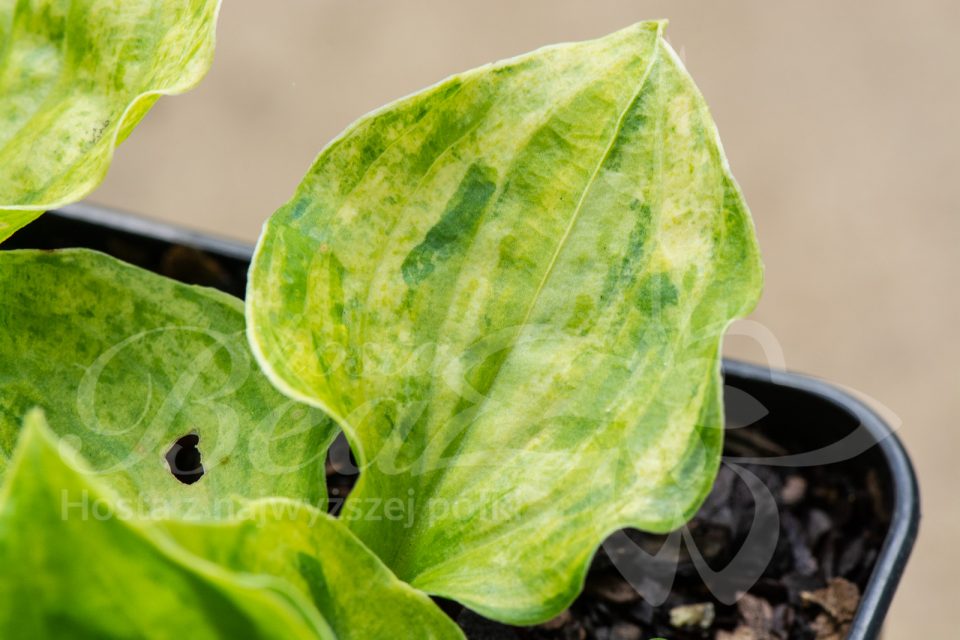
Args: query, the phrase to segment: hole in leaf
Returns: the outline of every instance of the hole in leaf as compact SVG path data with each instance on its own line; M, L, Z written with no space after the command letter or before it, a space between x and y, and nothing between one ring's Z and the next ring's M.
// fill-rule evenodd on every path
M360 471L357 466L357 462L347 440L343 433L340 433L330 447L327 454L326 465L326 482L328 493L328 512L335 516L339 515L341 509L347 497L352 490L359 477Z
M187 434L176 441L166 454L165 458L172 475L180 482L189 485L199 481L204 474L204 470L201 461L201 454L198 448L199 438L198 434Z

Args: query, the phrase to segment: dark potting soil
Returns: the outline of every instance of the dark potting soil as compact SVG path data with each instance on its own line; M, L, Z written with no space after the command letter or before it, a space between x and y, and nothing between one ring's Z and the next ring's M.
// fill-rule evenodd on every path
M685 543L681 544L675 579L664 604L651 606L620 573L602 547L597 551L581 596L557 618L538 626L521 628L494 623L448 600L437 602L461 626L470 640L645 640L658 637L675 640L843 640L883 542L890 516L879 479L869 468L853 476L845 466L827 466L798 469L756 465L742 465L760 479L776 499L779 515L779 536L773 556L759 580L733 604L724 604L711 593L693 562ZM705 504L687 527L698 550L713 570L721 571L739 551L754 522L754 496L729 466L724 465ZM758 457L786 454L775 444L746 428L727 433L726 455ZM357 476L340 475L328 464L328 484L333 512L343 502ZM656 554L668 537L629 530L627 536L648 554Z
M715 598L695 566L685 543L681 544L674 581L665 602L653 607L620 574L603 547L595 555L582 595L556 619L534 627L518 628L491 622L450 601L437 601L473 640L529 639L534 640L645 640L658 637L674 640L842 640L873 567L889 525L888 490L872 469L864 465L836 465L798 469L757 465L742 465L759 478L776 499L779 515L779 536L773 556L759 580L732 605ZM4 249L83 246L97 249L147 269L190 283L212 286L242 297L246 282L246 260L216 256L191 248L48 215L22 230L4 244ZM708 500L687 527L698 550L713 570L721 571L739 551L754 521L754 497L730 466L723 466ZM751 457L775 456L787 453L757 430L747 427L728 432L724 454ZM328 487L333 507L342 503L358 476L339 474L328 464ZM628 537L649 554L655 554L667 538L629 530Z

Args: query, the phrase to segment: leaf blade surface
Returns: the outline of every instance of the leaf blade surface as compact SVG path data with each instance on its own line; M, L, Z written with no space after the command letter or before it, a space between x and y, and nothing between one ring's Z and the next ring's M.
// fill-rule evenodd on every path
M371 518L348 501L344 516L358 536L400 576L428 592L456 599L489 617L521 625L542 621L561 611L579 591L591 555L605 536L624 525L665 532L688 520L705 497L715 476L723 440L718 347L727 323L751 310L760 292L762 271L750 216L728 167L704 100L662 36L663 23L643 23L596 41L552 47L459 75L361 119L322 152L295 195L265 226L251 272L247 310L250 342L267 375L284 393L326 409L345 430L364 467L351 501L357 507L372 498L413 498L412 527Z
M96 0L85 2L62 0L3 0L0 4L0 167L0 242L49 209L82 199L104 179L116 146L126 138L161 95L181 94L199 83L211 65L220 0Z
M227 573L213 564L186 553L162 533L143 523L133 523L122 517L122 507L109 490L90 477L69 447L63 447L46 426L41 411L33 411L27 416L14 459L5 474L0 505L0 554L5 568L0 579L0 629L5 637L141 638L215 638L231 637L312 639L336 637L300 595L281 582L267 577Z
M142 516L205 519L232 512L234 501L278 496L301 500L322 509L326 505L325 454L338 429L324 413L278 394L261 373L246 344L241 301L215 290L181 284L89 250L41 251L0 251L0 473L15 445L21 417L34 407L43 407L51 428L61 437L66 436L112 488L135 505ZM182 484L172 475L167 454L183 436L196 435L204 474L193 484Z

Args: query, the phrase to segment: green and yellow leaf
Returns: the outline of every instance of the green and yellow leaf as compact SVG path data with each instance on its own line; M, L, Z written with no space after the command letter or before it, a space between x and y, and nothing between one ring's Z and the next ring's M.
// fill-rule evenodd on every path
M401 581L338 520L305 504L283 499L265 499L250 503L233 519L202 524L178 522L164 523L164 527L185 549L232 571L282 578L301 592L307 594L338 640L361 640L406 638L437 640L463 638L460 628L423 593Z
M0 251L0 474L15 445L22 416L35 407L42 407L53 431L73 444L108 485L146 517L208 518L231 511L236 500L283 496L325 508L325 453L338 429L323 412L291 400L277 392L260 371L246 343L242 301L215 290L181 284L89 250L49 251ZM173 477L165 456L179 439L189 433L197 436L204 476L192 485L182 484Z
M91 639L126 638L219 640L227 637L286 640L336 637L304 596L277 578L232 572L184 551L170 537L151 526L124 519L122 502L84 469L82 461L47 428L40 410L28 414L14 458L6 469L0 501L0 636L7 638L54 638Z
M423 594L397 579L347 528L325 513L324 458L336 428L322 413L281 396L260 373L245 344L241 302L216 291L179 284L94 252L74 250L59 252L23 251L0 252L0 471L0 564L0 637L143 638L328 638L332 639L463 638L455 624ZM166 465L165 453L184 431L198 435L205 474L194 484L181 484ZM52 430L39 410L30 409L24 429L14 415L32 404L48 411Z
M0 242L47 210L82 199L98 185L106 175L115 147L122 142L161 96L186 92L200 81L212 62L220 0L0 0L0 168Z
M549 619L578 594L590 559L604 536L624 526L666 532L689 519L710 490L723 445L719 349L725 327L754 306L761 288L762 271L750 216L727 163L703 98L662 36L663 23L648 21L596 41L556 46L461 74L362 118L322 152L292 199L266 224L252 266L247 309L250 342L268 376L287 395L325 409L344 429L363 467L361 478L344 511L348 525L401 578L430 593L453 598L492 618L521 625ZM367 505L394 498L412 504L403 519L374 518Z

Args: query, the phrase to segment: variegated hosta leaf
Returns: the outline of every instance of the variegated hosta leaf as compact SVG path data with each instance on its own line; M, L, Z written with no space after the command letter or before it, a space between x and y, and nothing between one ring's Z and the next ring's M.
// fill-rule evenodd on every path
M301 503L282 499L266 499L251 503L233 519L202 524L178 522L164 523L165 528L185 549L232 571L279 577L309 596L338 640L365 640L405 638L423 640L463 638L460 628L424 594L401 581L337 519Z
M84 198L104 179L116 146L129 135L160 96L182 93L196 85L211 65L219 0L0 0L0 168L0 242L46 210Z
M556 614L576 596L593 552L606 535L623 526L666 532L687 520L709 492L722 450L719 341L730 320L751 310L760 292L762 274L750 216L728 168L705 102L661 35L663 23L643 23L596 41L558 46L462 74L363 118L323 151L292 200L269 220L256 252L248 295L248 330L255 352L274 383L289 395L326 409L346 431L364 468L343 515L353 530L403 579L428 592L454 598L487 616L514 623L535 623ZM399 517L388 517L382 507L390 499L409 505Z
M278 498L254 501L219 522L145 521L128 512L123 500L100 482L73 449L47 428L41 411L29 413L0 496L0 636L15 638L247 638L365 640L406 638L455 640L463 637L459 629L430 599L399 580L337 520L302 503Z
M33 407L43 407L53 430L70 441L114 490L139 514L156 517L207 518L232 509L232 500L277 496L300 499L321 507L326 504L324 455L337 427L320 411L283 397L261 373L245 341L242 302L215 290L180 284L95 252L72 249L64 252L0 251L0 473L14 447L22 416ZM175 442L187 434L197 434L204 476L189 486L174 478L165 459Z
M185 551L154 525L127 520L117 498L87 473L70 447L58 442L47 428L40 410L28 414L15 454L5 472L0 501L0 634L4 638L119 638L172 639L271 638L287 640L336 637L304 595L280 579L232 572Z

